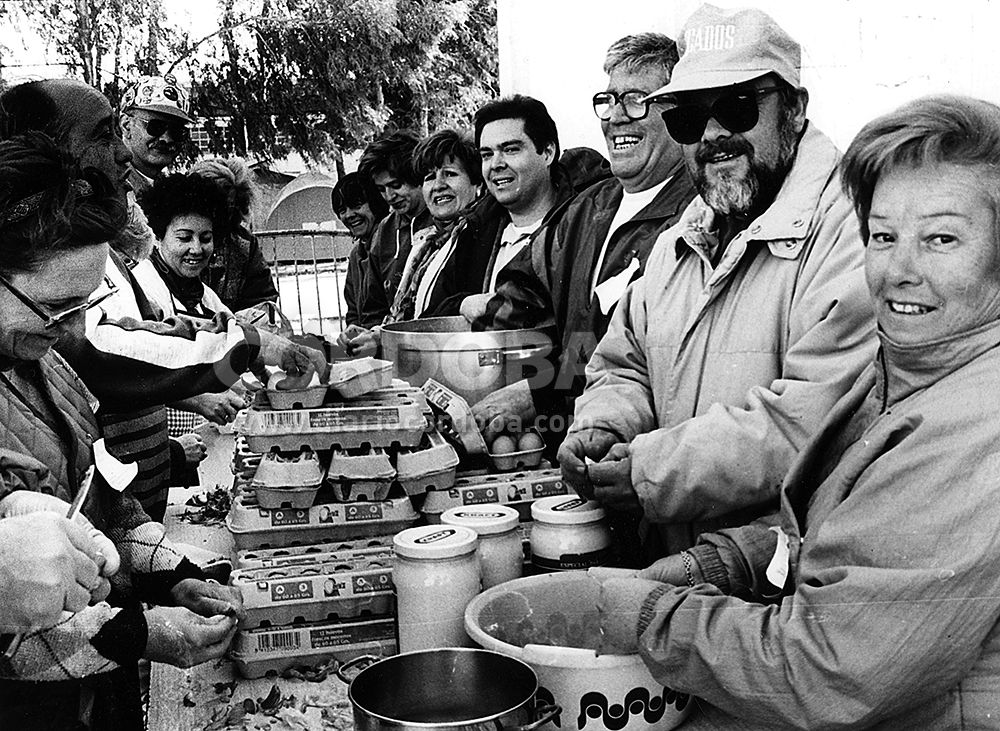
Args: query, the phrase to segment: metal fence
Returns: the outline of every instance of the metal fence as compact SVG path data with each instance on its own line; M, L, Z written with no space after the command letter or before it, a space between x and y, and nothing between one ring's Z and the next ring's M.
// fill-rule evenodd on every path
M323 335L335 335L342 330L346 313L343 291L348 255L354 243L348 232L327 229L262 230L255 232L265 259L271 268L279 293L279 307L291 322L296 332Z

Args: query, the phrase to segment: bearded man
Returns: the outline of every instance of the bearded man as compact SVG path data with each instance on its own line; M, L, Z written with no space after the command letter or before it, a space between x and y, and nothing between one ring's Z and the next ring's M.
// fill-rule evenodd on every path
M759 9L721 9L705 4L687 21L680 42L682 55L668 84L647 97L667 105L661 116L671 137L681 145L685 162L699 193L676 224L659 236L642 277L628 288L588 366L586 391L576 400L575 421L558 454L565 478L582 495L596 499L612 510L643 512L641 563L690 547L696 534L745 522L776 509L777 489L796 453L875 352L874 321L865 294L862 241L853 212L835 173L841 153L806 117L808 93L800 84L800 46Z

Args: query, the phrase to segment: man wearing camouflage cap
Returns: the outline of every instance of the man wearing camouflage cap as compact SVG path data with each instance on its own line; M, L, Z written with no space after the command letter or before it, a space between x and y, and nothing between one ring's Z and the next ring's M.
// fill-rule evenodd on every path
M643 276L627 290L587 369L587 388L576 403L575 422L558 455L565 477L580 493L621 511L643 511L643 562L690 548L697 533L746 522L776 508L777 490L795 454L875 353L874 322L863 279L863 246L856 219L835 173L841 153L805 116L809 93L800 85L800 46L767 15L757 9L722 9L705 4L686 22L680 44L682 55L668 84L648 96L666 104L662 115L669 133L679 145L699 193L675 225L659 236ZM712 581L714 567L700 560L697 547L687 558L692 571L681 581Z
M166 168L173 164L185 142L190 138L189 125L194 121L189 114L189 95L170 73L164 76L145 76L126 91L122 101L122 136L133 157L133 169L129 180L137 194L151 186L153 180Z

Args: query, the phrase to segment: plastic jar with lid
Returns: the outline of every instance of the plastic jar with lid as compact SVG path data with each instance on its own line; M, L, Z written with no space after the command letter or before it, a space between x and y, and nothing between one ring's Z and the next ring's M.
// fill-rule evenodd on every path
M541 571L560 571L584 569L605 564L611 559L611 533L605 521L605 512L598 503L574 496L555 496L536 500L531 507L533 522L530 537L532 564Z
M523 572L524 555L519 529L519 514L515 509L499 504L482 504L450 508L441 515L441 524L464 526L475 530L479 538L477 553L479 560L483 590L501 583L521 577Z
M393 582L396 594L400 652L427 649L473 645L464 629L464 614L467 603L480 591L480 578L477 554L478 538L475 530L462 526L429 525L405 529L394 536Z

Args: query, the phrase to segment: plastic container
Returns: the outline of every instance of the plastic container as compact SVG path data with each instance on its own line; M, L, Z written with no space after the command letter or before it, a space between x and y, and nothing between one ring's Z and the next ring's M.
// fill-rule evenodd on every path
M407 497L380 502L354 503L331 503L315 504L309 509L278 509L270 510L260 507L254 495L244 493L236 497L226 519L226 524L233 537L237 550L274 548L330 541L338 541L393 534L413 524L419 517Z
M522 576L524 559L518 513L515 509L499 504L453 508L446 511L441 515L441 524L464 526L475 530L479 539L477 554L479 560L482 589L486 589L496 585Z
M363 655L391 655L396 653L395 621L389 618L348 622L321 622L299 625L237 631L231 647L230 655L239 673L248 678L259 678L271 673L280 674L292 667L302 665L315 666L334 660L343 663Z
M290 457L286 457L272 452L263 456L252 479L251 486L255 492L259 506L267 509L290 508L307 508L312 505L323 478L317 455L311 451L305 451Z
M396 456L396 479L406 494L411 496L424 493L430 490L441 490L451 488L454 484L459 458L453 446L436 430L431 430L425 434L419 446L411 449L401 449Z
M391 561L388 557L377 558L361 556L350 559L342 557L336 562L236 570L231 574L230 584L241 591L245 616L238 626L244 629L301 622L389 615L394 614Z
M480 576L476 551L478 544L477 534L472 529L460 526L421 526L402 531L394 537L395 556L393 570L393 579L396 589L400 652L472 645L464 629L465 606L480 591Z
M262 453L274 450L285 451L299 451L306 448L316 451L334 448L347 449L364 447L417 446L429 426L422 405L408 399L402 399L392 405L361 400L348 404L305 410L265 411L252 408L248 415L246 425L246 437L249 448Z
M355 360L332 364L329 379L329 385L345 398L356 398L370 392L390 386L392 382L392 371L393 365L391 361L377 359L370 357L363 357Z
M509 505L517 510L522 521L531 520L530 508L534 501L544 497L568 495L569 491L558 469L545 469L498 475L483 475L456 478L453 487L447 490L433 491L427 493L422 509L428 522L439 523L441 514L448 508L495 503Z
M533 428L524 433L536 434L541 445L536 448L509 452L502 454L496 454L490 451L487 452L495 468L503 473L517 469L533 469L538 467L541 461L545 446L540 433Z
M388 494L396 472L383 449L357 451L353 453L343 450L333 450L326 476L326 482L330 485L337 500L341 502L384 500Z
M680 725L690 713L693 704L689 696L661 685L653 678L638 654L597 654L600 638L597 602L601 585L582 571L526 577L494 587L475 597L466 608L465 621L468 634L482 647L523 660L535 670L540 684L551 697L545 699L563 707L563 728L582 727L600 729L619 729L623 731L666 731Z
M611 535L605 520L605 511L598 503L577 497L550 497L536 501L531 507L533 525L530 538L533 566L541 571L563 571L585 569L606 564L611 556Z

